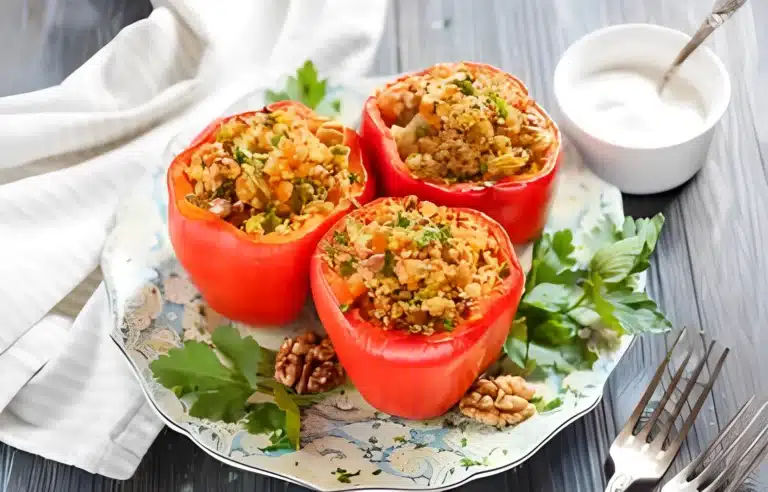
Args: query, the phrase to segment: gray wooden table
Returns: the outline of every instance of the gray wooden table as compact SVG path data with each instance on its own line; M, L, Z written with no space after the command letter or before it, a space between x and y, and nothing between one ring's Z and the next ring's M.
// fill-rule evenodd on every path
M763 95L768 84L768 6L764 0L754 0L708 43L727 64L733 79L732 103L716 135L706 168L689 184L666 194L649 197L624 197L627 214L645 215L662 210L668 218L649 277L649 290L677 325L694 327L730 346L734 352L673 468L684 466L706 444L746 398L754 394L768 397L768 256L763 251L768 242L768 222L763 218L768 204L768 99ZM551 79L558 57L571 42L597 27L624 22L652 22L692 32L711 5L711 1L657 0L401 0L393 3L373 72L385 74L421 68L439 61L474 60L494 64L521 77L544 107L555 109ZM5 48L0 61L19 68L0 82L0 95L56 84L125 25L150 12L148 2L93 0L41 1L3 2L0 8L0 37ZM563 431L526 463L512 471L471 483L460 490L555 491L602 491L607 479L602 470L610 443L623 424L666 349L664 338L641 338L611 377L603 401L593 412ZM105 490L212 491L305 490L298 486L231 468L208 456L186 438L167 429L161 433L131 480L118 482L0 445L0 491L98 491ZM753 476L745 490L768 491L768 465ZM19 19L39 18L38 8L49 9L44 17L50 25L18 24ZM34 45L24 40L35 29L44 32ZM92 16L85 18L71 8L87 9Z

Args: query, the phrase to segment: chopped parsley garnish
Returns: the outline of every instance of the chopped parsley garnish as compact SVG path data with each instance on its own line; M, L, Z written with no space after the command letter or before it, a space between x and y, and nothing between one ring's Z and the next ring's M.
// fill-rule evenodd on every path
M401 213L403 212L398 212L396 221L395 225L398 227L407 228L410 224L410 220Z
M248 151L242 151L244 150L239 147L235 147L234 154L235 160L240 164L246 163L249 160L249 156L245 153Z
M333 155L346 155L349 151L349 147L342 145L335 145L331 147L330 146L330 150Z
M212 198L227 198L234 193L234 180L225 180L219 187L215 189L213 193Z
M468 438L462 438L460 442L461 446L462 447L466 447L468 442L467 439Z
M465 79L463 80L455 80L451 82L459 87L459 88L464 95L470 96L475 94L475 88L470 80Z
M334 247L330 246L326 246L324 250L330 259L333 259L338 252Z
M388 276L395 276L394 267L395 263L394 254L389 250L385 251L384 264L381 270L381 274Z
M360 178L359 175L353 172L350 172L349 175L349 182L352 184L359 182L360 182Z
M455 326L455 322L453 320L449 319L444 319L443 322L443 326L446 331L451 331L453 330Z
M283 137L283 135L279 134L271 137L270 142L273 145L271 146L277 147L280 141Z
M339 244L345 246L349 245L349 240L348 235L344 232L338 231L334 231L333 236L334 241Z
M348 304L341 304L339 307L339 308L342 313L346 313L350 309L350 305Z
M359 470L353 473L349 472L346 470L341 468L337 468L336 472L332 472L332 474L336 475L337 480L342 483L351 483L350 478L360 475L361 471Z
M496 93L492 93L488 96L496 107L498 115L502 118L506 119L509 115L509 113L506 100L505 100Z
M422 230L420 235L415 240L415 242L419 248L423 248L434 242L440 242L445 243L451 236L449 227L445 225L435 227L433 226L426 227Z
M339 274L343 277L348 277L352 275L357 271L355 266L353 260L348 260L341 263L339 267Z

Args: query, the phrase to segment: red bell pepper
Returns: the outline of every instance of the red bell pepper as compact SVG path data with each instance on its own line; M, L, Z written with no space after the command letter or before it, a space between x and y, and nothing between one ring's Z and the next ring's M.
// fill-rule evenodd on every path
M500 225L484 214L474 210L460 209L462 213L471 214L476 220L486 224L500 246L501 254L510 266L510 274L480 305L481 318L459 324L450 332L441 332L427 336L394 329L385 330L362 317L359 309L355 307L342 312L340 305L347 304L363 293L353 286L348 286L345 280L326 264L320 245L313 256L311 266L311 280L313 299L320 318L348 375L365 400L379 410L395 416L413 419L432 418L443 414L459 401L482 371L486 369L499 355L511 325L524 288L524 275L508 236ZM381 198L352 213L351 217L359 216L390 198ZM334 231L345 227L344 221L340 221L326 235L325 240L330 241Z
M556 125L541 107L534 103L535 108L549 121L555 136L555 142L550 150L550 159L544 169L534 176L521 179L513 176L497 182L490 186L476 183L466 183L444 184L422 180L412 175L400 156L388 123L383 118L374 95L369 98L364 107L361 126L361 136L364 148L378 174L385 195L394 196L414 195L442 206L474 208L483 212L496 220L504 227L513 243L520 244L530 241L540 235L546 223L554 194L556 172L561 162L561 135ZM463 64L483 70L502 73L522 89L527 94L528 90L520 80L490 65L466 62ZM388 84L384 89L400 81L429 71L424 71L407 75Z
M307 223L300 229L287 235L250 235L207 210L195 206L186 200L185 196L193 191L193 187L184 171L194 153L201 145L215 141L217 131L223 123L238 116L248 116L255 112L249 112L216 120L194 139L190 147L176 157L170 166L167 175L169 198L169 226L170 238L177 258L212 309L231 319L251 324L278 325L291 321L298 315L307 297L309 286L309 263L316 244L330 226L354 207L352 203L337 208L329 215ZM374 198L375 188L371 176L364 164L357 134L347 127L344 144L350 147L349 165L361 178L361 183L354 185L357 192L353 197L362 204ZM312 110L299 103L283 101L268 106L261 111L272 111L293 106L300 115L313 116Z

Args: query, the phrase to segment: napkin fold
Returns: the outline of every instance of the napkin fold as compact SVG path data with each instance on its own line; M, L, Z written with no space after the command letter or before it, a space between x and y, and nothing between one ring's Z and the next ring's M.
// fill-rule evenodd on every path
M310 58L323 73L339 79L363 75L370 67L383 29L387 0L251 0L224 2L205 0L157 0L152 15L123 29L113 40L57 87L0 99L0 144L5 158L0 162L0 441L35 454L113 478L129 478L163 425L145 399L133 374L109 336L113 322L98 268L99 256L120 197L154 163L172 137L190 126L202 126L251 89L275 82Z

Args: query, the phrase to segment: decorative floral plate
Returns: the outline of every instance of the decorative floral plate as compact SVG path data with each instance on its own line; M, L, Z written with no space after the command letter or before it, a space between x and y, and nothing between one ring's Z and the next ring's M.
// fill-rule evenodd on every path
M115 321L112 337L129 361L145 393L163 420L172 428L185 434L216 459L242 469L272 476L322 491L361 490L442 490L509 469L525 461L559 431L594 408L601 399L606 380L632 339L626 335L618 351L609 358L602 357L589 372L575 372L564 378L551 377L536 390L546 398L560 397L561 406L538 414L518 426L499 431L467 419L455 411L430 421L411 421L386 415L369 406L354 389L332 394L302 412L301 450L269 452L259 450L269 444L266 436L250 434L239 425L204 420L188 416L188 405L154 380L148 363L188 339L204 340L215 327L227 321L209 309L176 260L166 232L167 206L165 171L172 158L193 135L192 131L186 138L178 137L118 211L115 226L103 251L102 264ZM622 203L619 191L598 179L583 164L574 148L566 142L564 164L548 227L552 229L572 228L578 241L579 232L588 230L606 214L621 221ZM276 350L283 338L312 329L322 332L322 327L310 302L297 321L281 330L250 331L262 346ZM378 81L368 79L336 89L342 101L341 120L355 126L363 102ZM227 110L227 114L263 106L263 91L254 92ZM530 262L528 250L518 252L524 265ZM245 326L238 327L243 334L250 332Z

